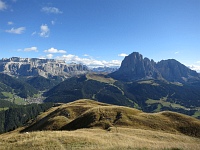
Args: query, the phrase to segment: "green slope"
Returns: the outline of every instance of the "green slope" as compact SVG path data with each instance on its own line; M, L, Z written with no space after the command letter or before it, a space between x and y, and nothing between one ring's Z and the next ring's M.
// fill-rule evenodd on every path
M71 78L61 83L45 93L46 98L45 102L70 102L79 99L83 98L87 98L106 103L126 106L139 108L146 112L157 112L161 111L168 110L174 111L198 117L196 112L198 111L198 107L200 107L200 88L199 84L191 85L183 85L177 84L156 80L151 80L132 82L124 82L113 80L105 76L99 75L91 76L85 76Z
M29 84L14 78L5 74L0 73L0 94L1 92L0 96L1 96L0 98L4 98L8 97L1 93L4 92L9 92L17 95L18 96L22 97L23 98L32 97L33 95L38 93L38 91L30 85Z
M36 76L38 77L33 77L28 79L26 82L33 86L34 88L40 91L48 90L52 88L60 82L52 79L51 80L43 77L41 76Z

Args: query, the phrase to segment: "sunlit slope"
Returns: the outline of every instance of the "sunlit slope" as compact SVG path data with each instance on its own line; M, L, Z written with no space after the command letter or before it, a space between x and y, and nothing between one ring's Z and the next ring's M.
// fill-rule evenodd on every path
M0 136L0 145L1 143L0 150L25 150L29 149L34 150L72 150L70 149L77 150L131 150L129 149L138 150L199 150L200 146L200 139L189 136L184 135L167 133L158 131L138 129L121 127L111 127L110 131L97 128L93 129L82 129L71 131L43 131L19 133L17 132L7 133Z
M50 130L75 130L85 128L98 128L102 129L109 130L113 127L126 127L136 129L142 129L149 130L166 132L175 134L178 133L196 137L200 137L200 120L181 114L167 111L158 113L145 113L136 109L122 106L111 105L85 99L84 99L66 104L61 104L58 106L52 108L48 111L40 115L34 123L23 130L25 132L29 131Z

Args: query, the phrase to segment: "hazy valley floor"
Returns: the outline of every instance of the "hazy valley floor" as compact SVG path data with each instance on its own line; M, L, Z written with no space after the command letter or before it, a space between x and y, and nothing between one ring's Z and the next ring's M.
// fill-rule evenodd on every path
M110 150L121 149L126 149L147 150L151 149L164 150L200 150L200 139L180 134L174 134L148 130L137 129L133 129L120 127L116 128L117 127L111 127L110 131L99 129L81 129L73 131L40 131L34 132L20 133L16 131L0 135L0 150L22 150L26 149L37 150L56 150L87 149L91 150L100 149Z

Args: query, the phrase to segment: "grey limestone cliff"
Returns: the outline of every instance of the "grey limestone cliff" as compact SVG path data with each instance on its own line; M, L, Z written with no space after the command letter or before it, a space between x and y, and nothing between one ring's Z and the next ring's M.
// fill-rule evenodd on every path
M80 74L83 74L89 71L88 67L84 65L80 64L70 63L72 64L66 64L65 61L60 60L48 59L27 58L12 57L12 58L0 60L0 72L8 74L14 76L35 76L39 75L44 77L49 78L56 76L60 76L65 78Z

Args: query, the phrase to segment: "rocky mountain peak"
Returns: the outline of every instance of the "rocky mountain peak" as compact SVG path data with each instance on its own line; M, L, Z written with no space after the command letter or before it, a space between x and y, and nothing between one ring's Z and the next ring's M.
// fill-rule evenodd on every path
M113 78L126 81L131 81L147 79L161 79L166 80L172 82L180 82L182 83L187 82L200 81L200 76L197 72L190 69L176 60L175 59L163 60L157 63L153 60L148 58L143 58L143 56L137 52L134 52L129 55L125 57L119 69L115 72L110 74Z
M111 76L117 79L121 79L126 81L139 80L144 79L148 79L159 78L160 80L161 76L160 74L154 67L154 61L151 60L151 62L148 58L144 58L143 60L143 56L137 52L133 52L133 53L125 57L123 61L122 62L121 66L118 71L115 72L111 74Z

